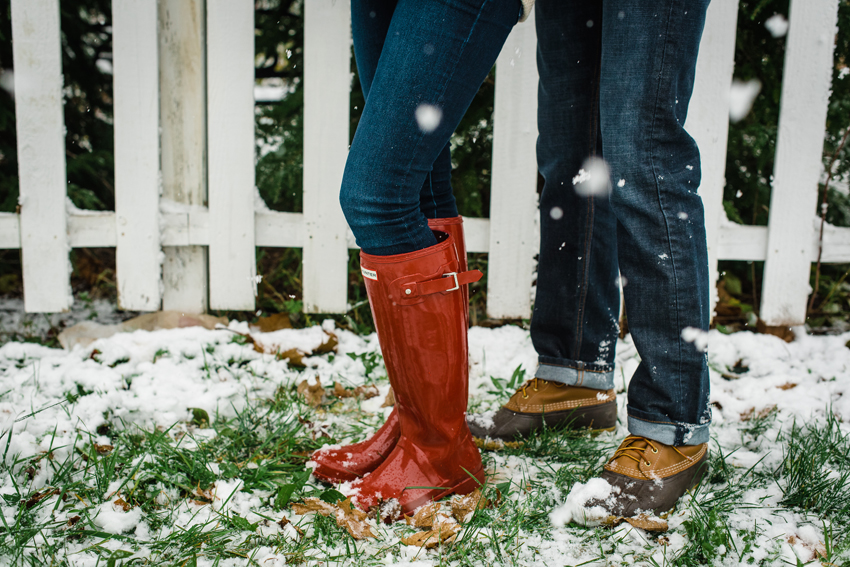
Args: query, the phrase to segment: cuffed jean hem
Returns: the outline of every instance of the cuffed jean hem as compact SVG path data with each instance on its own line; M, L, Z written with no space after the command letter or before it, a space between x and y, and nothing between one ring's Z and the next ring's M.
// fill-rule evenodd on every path
M614 365L602 365L570 360L540 356L538 361L539 365L535 374L535 378L576 386L601 390L614 389Z
M694 425L685 423L665 422L646 420L633 416L634 410L628 406L628 429L630 434L645 437L669 445L697 445L709 442L709 424Z

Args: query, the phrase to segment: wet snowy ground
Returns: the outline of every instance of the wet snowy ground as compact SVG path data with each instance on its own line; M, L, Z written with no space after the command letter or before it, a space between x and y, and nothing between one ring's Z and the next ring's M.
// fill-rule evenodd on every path
M617 383L620 424L616 431L593 438L547 432L521 448L483 452L490 475L487 494L499 504L476 513L454 543L426 551L400 543L413 529L404 524L372 523L379 538L356 541L325 517L295 515L280 488L291 491L293 501L328 492L314 481L298 486L308 452L326 442L349 442L374 432L391 409L381 407L389 387L375 336L358 336L327 323L320 327L252 335L264 354L238 333L250 332L243 322L214 332L198 328L120 334L71 351L12 341L0 347L0 490L3 524L0 528L0 564L30 560L91 566L114 558L118 564L282 565L288 562L312 565L579 565L662 565L674 562L715 565L805 563L822 558L838 566L850 562L850 457L837 455L801 472L788 457L807 443L822 456L826 445L842 448L850 435L850 334L815 337L800 331L792 344L767 335L709 333L713 413L712 472L694 496L686 496L667 519L671 529L660 536L626 525L616 528L553 527L548 517L575 484L590 479L625 434L625 390L639 359L628 338L618 344ZM535 355L526 329L507 327L470 330L470 411L494 411L535 367ZM374 383L380 394L369 399L326 397L314 408L294 391L300 382L317 378L329 389L336 382L348 389ZM304 358L302 369L271 353L296 349L310 354L332 336L338 341L335 351ZM835 507L804 493L816 481L840 490L828 501L840 504L844 487L847 508Z

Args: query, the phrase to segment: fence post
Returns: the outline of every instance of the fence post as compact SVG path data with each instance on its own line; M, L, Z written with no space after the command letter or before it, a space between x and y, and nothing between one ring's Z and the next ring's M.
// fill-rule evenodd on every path
M254 160L254 2L250 0L207 0L207 94L209 237L209 295L211 309L253 310L255 305L256 273L254 206L255 167Z
M55 312L67 310L71 304L69 246L66 216L67 182L65 157L59 0L11 0L19 181L20 225L20 242L22 250L25 309L29 312Z
M162 198L191 207L202 207L206 205L206 106L204 8L204 0L159 0L159 21L160 107L162 158ZM168 246L163 248L164 254L163 273L163 309L199 313L207 311L208 279L207 246Z
M497 61L495 92L488 271L487 314L493 318L528 318L531 313L531 288L534 269L534 256L538 251L539 238L537 221L537 163L536 159L537 121L537 96L536 35L533 12L529 20L515 27L508 38Z
M709 298L712 314L717 301L719 233L721 222L726 218L722 203L725 180L725 170L729 123L729 99L734 66L734 55L737 24L738 0L714 0L709 6L697 64L695 84L685 128L697 142L700 151L702 180L699 189L704 205L709 264Z
M303 204L305 235L303 251L303 310L308 313L343 313L347 311L347 224L340 208L338 196L349 144L350 68L351 35L349 2L337 0L305 0L304 12L304 133Z
M822 170L823 136L830 91L837 20L838 0L791 0L786 55L783 79L773 186L771 196L767 246L760 316L768 326L799 325L805 323L812 255L812 234L816 208L819 176Z
M161 307L161 250L159 224L159 91L157 25L157 8L155 3L130 0L112 0L113 35L115 164L116 253L116 272L119 308L154 312Z

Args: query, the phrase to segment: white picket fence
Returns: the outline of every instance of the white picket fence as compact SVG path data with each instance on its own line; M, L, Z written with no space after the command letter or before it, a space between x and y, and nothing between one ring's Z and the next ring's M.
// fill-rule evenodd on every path
M255 247L303 247L303 298L305 311L338 313L346 311L347 251L355 246L338 205L337 195L349 143L350 21L348 1L305 0L304 214L273 212L255 204L253 67L254 61L253 0L113 0L115 164L115 212L80 211L67 206L59 16L59 0L11 0L12 13L21 213L0 215L0 248L22 249L25 305L28 312L57 312L71 307L69 252L70 247L115 247L120 307L135 310L178 309L188 311L211 309L252 310L255 306ZM722 204L730 90L736 29L737 0L712 0L698 64L697 83L686 127L701 145L704 196L713 280L718 259L766 261L760 316L771 326L804 322L811 262L817 257L816 204L839 0L792 0L769 227L735 225L726 219ZM489 252L488 313L495 318L528 317L538 241L535 152L536 88L535 35L533 21L516 26L497 63L490 219L466 219L469 252ZM823 247L823 262L850 262L850 228L827 227Z

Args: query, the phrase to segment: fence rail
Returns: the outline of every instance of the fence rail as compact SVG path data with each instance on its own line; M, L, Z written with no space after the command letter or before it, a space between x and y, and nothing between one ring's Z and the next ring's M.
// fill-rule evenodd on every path
M120 307L135 310L253 309L256 285L255 246L303 248L303 299L306 312L342 312L346 310L347 250L356 247L336 201L349 141L350 21L348 1L305 0L304 213L280 213L254 204L253 0L113 0L115 163L115 212L80 211L67 203L59 17L59 0L12 0L20 201L20 213L0 213L0 248L22 249L25 307L28 312L58 312L71 307L69 249L75 247L115 247ZM839 0L792 0L769 226L743 226L727 220L722 205L729 107L737 18L737 0L714 0L710 5L687 127L701 147L703 179L700 189L705 205L712 280L717 280L717 260L765 261L761 316L771 326L804 322L810 269L818 251L816 205ZM536 128L536 42L533 21L515 27L497 62L490 219L465 219L469 251L489 253L488 314L497 318L529 317L538 237L535 154ZM823 245L823 262L850 263L850 228L826 227Z

